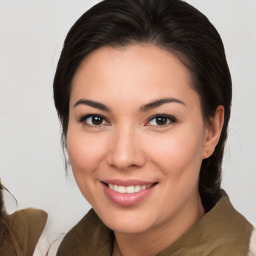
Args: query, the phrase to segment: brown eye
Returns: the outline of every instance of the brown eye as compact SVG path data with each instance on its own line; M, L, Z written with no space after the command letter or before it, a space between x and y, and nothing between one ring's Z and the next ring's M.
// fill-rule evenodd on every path
M164 115L159 115L152 117L148 123L146 124L149 126L164 126L169 124L177 122L176 121L176 119L172 116L166 115L162 114Z
M167 124L169 120L165 117L156 117L156 120L155 121L157 125L166 125Z
M101 125L103 123L104 119L101 117L97 116L93 116L92 118L91 116L91 123L94 125Z
M78 121L85 124L83 125L96 126L106 125L110 124L105 120L105 118L99 115L87 115L83 117Z

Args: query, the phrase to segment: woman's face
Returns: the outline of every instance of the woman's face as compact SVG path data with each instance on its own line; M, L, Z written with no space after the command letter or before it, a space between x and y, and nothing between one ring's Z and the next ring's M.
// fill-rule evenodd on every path
M70 101L70 112L67 136L67 148L73 172L77 183L82 193L105 224L115 231L127 233L137 233L160 227L175 225L188 219L202 206L198 191L198 181L200 166L206 150L206 141L209 134L208 129L202 118L199 95L192 88L189 72L174 55L155 46L147 45L131 45L124 48L103 47L91 53L82 63L77 71L73 80Z

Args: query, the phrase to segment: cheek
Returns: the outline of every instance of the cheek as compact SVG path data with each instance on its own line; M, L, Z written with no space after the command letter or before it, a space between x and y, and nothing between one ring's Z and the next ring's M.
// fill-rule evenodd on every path
M94 136L86 135L78 130L74 130L70 129L67 135L67 150L75 180L81 192L86 199L91 205L95 205L95 199L98 193L96 184L97 180L95 175L97 169L99 168L105 153L106 149L105 145L102 140L99 136Z
M161 171L160 182L164 185L160 195L157 199L159 206L159 210L163 204L166 210L164 214L168 215L181 208L189 200L193 201L196 194L197 198L198 190L198 184L200 168L202 160L202 156L201 152L203 143L202 137L199 133L195 133L193 137L190 132L180 134L176 133L160 140L155 140L152 148L151 155L155 165ZM172 203L166 204L167 201Z
M190 132L183 132L181 133L174 133L170 136L165 137L160 140L155 139L152 144L151 148L155 161L165 174L177 178L183 175L191 176L192 175L198 175L200 168L202 160L203 137L201 133L194 133L193 137Z
M92 173L97 168L103 157L106 150L106 143L98 136L85 134L77 132L70 130L67 135L67 150L71 164L74 175L86 175Z

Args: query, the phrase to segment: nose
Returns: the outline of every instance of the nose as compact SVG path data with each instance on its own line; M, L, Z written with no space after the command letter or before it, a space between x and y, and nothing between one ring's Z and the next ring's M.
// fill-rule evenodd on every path
M138 137L139 137L135 130L127 129L121 129L117 131L113 132L113 134L109 152L108 155L108 164L117 169L122 170L127 170L130 168L141 167L145 164L146 158L145 154L142 149L142 146Z

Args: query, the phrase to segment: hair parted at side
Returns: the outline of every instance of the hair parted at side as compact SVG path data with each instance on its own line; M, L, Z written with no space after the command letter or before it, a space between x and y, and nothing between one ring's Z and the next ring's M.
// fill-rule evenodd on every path
M152 44L175 54L190 72L194 88L200 96L204 120L209 122L214 115L218 105L223 105L225 109L225 116L223 130L218 144L212 156L203 160L200 172L199 185L199 191L206 212L216 204L221 192L220 185L221 181L222 161L225 143L227 136L227 130L230 114L232 91L232 84L229 70L222 41L217 31L209 21L206 16L184 1L178 0L105 0L94 6L80 17L70 30L65 40L62 52L57 67L53 85L55 104L63 130L62 139L64 148L66 144L66 138L69 116L69 101L73 77L83 59L93 51L103 46L122 47L132 44Z

